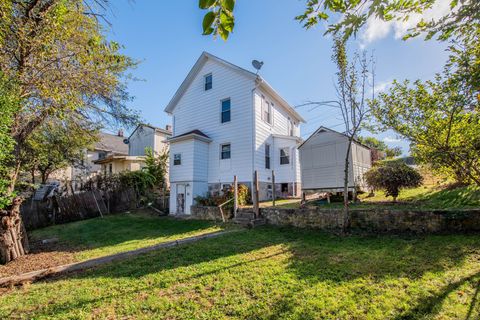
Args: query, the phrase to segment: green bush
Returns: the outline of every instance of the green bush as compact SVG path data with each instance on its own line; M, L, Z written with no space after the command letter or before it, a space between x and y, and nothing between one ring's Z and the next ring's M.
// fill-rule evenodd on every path
M412 188L420 186L422 184L423 178L418 171L408 166L402 160L394 160L392 161L384 161L378 163L368 171L365 174L365 179L368 185L374 189L385 190L386 197L391 196L395 202L402 188Z
M234 192L233 187L227 190L220 195L213 195L209 193L205 196L198 196L194 199L197 204L203 206L217 206L229 200L234 198ZM250 202L250 191L248 187L243 184L238 184L238 205L245 205ZM233 208L233 201L228 203L223 207L229 209Z

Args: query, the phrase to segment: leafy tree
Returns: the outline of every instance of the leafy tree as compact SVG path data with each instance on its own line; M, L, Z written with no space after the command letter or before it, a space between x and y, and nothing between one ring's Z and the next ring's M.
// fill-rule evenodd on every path
M423 178L418 171L410 167L400 160L394 160L392 161L388 161L380 162L365 173L364 178L369 186L375 189L385 190L386 196L392 196L394 202L395 202L402 188L411 188L420 186L422 184Z
M391 148L384 142L379 140L374 137L362 137L360 136L356 139L363 144L371 148L385 153L385 157L388 158L394 158L400 156L402 153L402 149L399 147L395 147Z
M448 174L456 178L459 182L468 183L472 182L480 186L480 84L479 80L480 68L480 27L478 26L458 44L454 43L450 48L452 54L442 74L437 74L434 80L424 82L419 80L413 82L409 81L399 82L395 81L389 91L381 94L379 98L372 106L372 112L376 119L383 129L391 128L403 137L411 141L411 149L413 154L420 163L427 163L436 171Z
M169 153L165 150L159 153L155 152L150 148L146 148L145 151L146 156L145 161L146 167L144 168L154 179L154 184L157 188L164 189L166 186L166 178L168 170L168 165Z
M345 40L339 37L334 37L332 60L337 66L335 89L337 94L337 100L329 101L309 102L300 106L311 105L318 107L326 106L337 108L341 114L345 128L344 134L348 139L344 165L343 198L344 196L344 227L347 228L349 223L348 219L349 201L348 195L349 191L349 178L353 174L350 171L350 162L351 148L354 141L361 130L369 114L369 101L367 94L370 83L372 83L372 99L374 94L374 87L375 77L373 56L368 60L365 51L361 54L355 53L353 59L348 59Z
M32 0L1 0L0 5L0 71L9 79L13 79L18 85L18 104L10 130L10 136L15 142L12 161L8 168L8 186L2 197L9 197L13 194L22 165L22 154L31 135L46 122L57 120L68 119L80 125L100 121L112 124L120 122L127 126L136 122L137 115L125 105L130 98L125 89L126 71L136 64L132 59L120 53L120 44L105 40L104 29L97 19L103 14L92 10L91 1L75 0L50 0L46 1ZM4 216L4 227L0 231L1 235L18 234L22 224L19 216L16 212L21 201L17 198L14 209ZM24 250L16 239L10 240L0 237L0 248L5 262L25 254ZM91 0L100 5L104 6L107 0Z
M29 138L23 151L22 156L23 169L28 172L40 171L41 179L41 183L46 183L50 175L57 170L72 166L78 167L82 166L82 161L85 157L85 151L93 146L98 139L98 129L91 125L87 124L79 126L76 122L66 121L50 121L46 122L36 129Z
M307 29L325 21L328 25L326 33L340 34L346 39L356 34L369 18L375 18L385 21L408 20L412 14L420 14L432 7L434 4L445 0L415 0L411 1L397 0L338 0L334 1L324 0L305 0L305 9L303 13L294 17ZM428 40L436 35L441 40L446 40L468 26L480 22L480 2L476 0L450 0L451 11L440 19L434 20L428 20L422 19L409 33L405 38L416 36L425 32ZM205 35L220 35L225 41L233 30L234 24L234 8L235 0L199 0L199 8L208 10L203 21L203 29Z
M0 146L1 144L0 153L0 211L12 202L13 194L7 192L10 183L8 177L9 172L7 168L11 162L12 158L11 152L12 153L14 146L14 141L10 134L10 129L13 122L14 115L18 107L18 99L17 99L14 85L9 81L0 72Z

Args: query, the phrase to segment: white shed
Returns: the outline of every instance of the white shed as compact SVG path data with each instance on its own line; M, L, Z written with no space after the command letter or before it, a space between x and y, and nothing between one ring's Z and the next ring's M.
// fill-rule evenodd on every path
M322 190L335 192L343 190L345 161L348 143L348 136L322 126L315 131L312 135L299 146L300 161L301 167L302 190ZM356 141L352 142L349 164L349 188L360 187L365 187L363 176L366 171L371 167L371 149Z

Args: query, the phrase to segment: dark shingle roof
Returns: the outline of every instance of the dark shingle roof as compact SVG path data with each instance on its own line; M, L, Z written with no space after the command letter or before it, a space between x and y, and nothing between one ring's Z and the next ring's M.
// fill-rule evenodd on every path
M111 134L102 132L99 133L100 139L95 145L95 150L105 151L120 155L128 155L128 145L123 142L126 137Z
M176 138L188 135L190 134L194 134L208 138L210 138L210 137L202 132L202 131L196 129L191 131L190 131L180 135L175 136L174 138Z

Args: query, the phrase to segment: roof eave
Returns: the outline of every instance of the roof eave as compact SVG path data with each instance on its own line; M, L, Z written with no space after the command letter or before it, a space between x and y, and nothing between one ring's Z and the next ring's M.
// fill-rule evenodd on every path
M173 111L181 97L193 80L193 79L206 61L210 59L227 66L243 74L248 77L255 79L256 75L249 71L233 64L229 62L204 51L197 60L176 92L164 110L167 114L171 115Z
M173 143L185 140L194 139L195 139L209 143L212 142L212 139L206 137L193 133L192 134L184 135L181 136L168 138L167 140L169 143Z
M257 79L258 82L260 87L261 87L265 90L274 98L280 102L290 114L296 118L299 122L306 123L305 119L286 101L277 93L274 88L267 83L262 77L258 76Z

